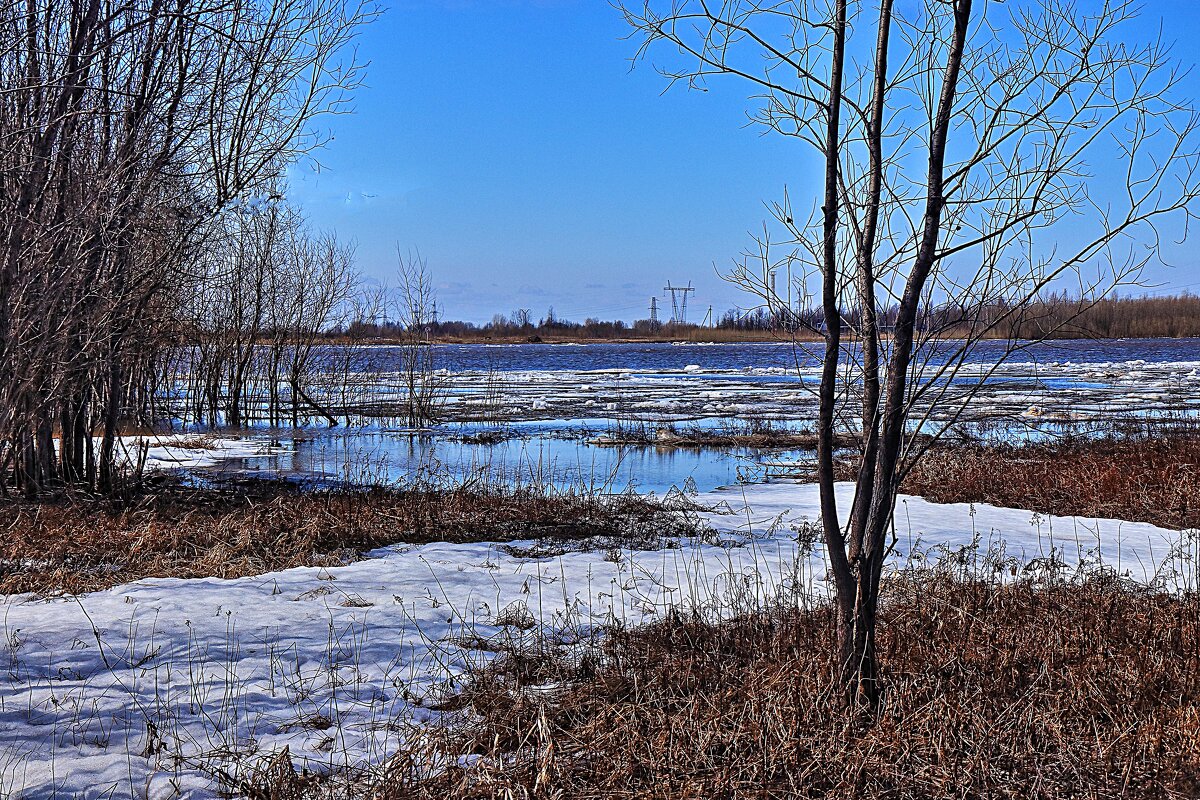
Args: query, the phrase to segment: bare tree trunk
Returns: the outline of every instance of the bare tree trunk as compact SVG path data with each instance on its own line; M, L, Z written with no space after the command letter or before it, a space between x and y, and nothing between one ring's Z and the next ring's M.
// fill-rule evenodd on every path
M846 548L835 495L834 452L836 448L836 413L842 322L838 294L840 279L837 246L839 223L839 142L841 138L842 91L847 17L847 0L837 0L833 29L832 56L826 114L825 190L823 207L822 274L825 348L819 393L817 458L822 526L834 581L840 670L848 676L853 657L852 644L856 588L852 567L846 558Z
M120 417L120 387L123 379L119 356L114 353L111 357L108 379L107 402L105 406L99 461L98 484L100 491L107 493L114 491L119 473L116 461L116 440Z
M972 0L956 0L954 8L954 32L951 40L930 145L925 217L921 242L902 297L892 343L892 355L888 371L887 392L883 402L883 431L873 474L860 470L856 487L857 497L866 497L867 514L857 552L851 551L857 589L850 627L849 660L845 662L843 677L861 700L873 706L879 702L878 670L875 642L880 580L899 481L900 458L906 430L909 368L913 356L916 321L925 284L935 260L944 204L942 189L947 139L971 14ZM874 405L862 422L874 424Z

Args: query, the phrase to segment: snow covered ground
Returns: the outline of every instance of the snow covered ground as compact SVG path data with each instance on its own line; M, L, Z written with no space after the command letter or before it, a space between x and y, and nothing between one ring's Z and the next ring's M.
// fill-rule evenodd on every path
M342 568L303 568L242 579L145 580L74 598L6 597L0 603L0 798L161 798L214 796L217 770L236 773L240 766L287 746L295 762L320 771L383 760L437 713L428 709L470 665L488 657L471 642L518 632L522 618L571 632L617 621L631 626L654 619L669 607L699 602L732 609L767 600L795 583L818 588L825 573L819 545L810 556L796 540L817 515L816 486L784 483L724 489L697 496L714 536L653 552L591 552L539 558L495 544L392 546ZM954 556L958 548L998 548L1022 563L1053 557L1071 564L1098 560L1133 578L1174 588L1195 577L1198 537L1139 523L1054 517L981 505L938 505L908 496L897 507L895 565L911 558ZM850 486L840 486L842 503L848 506Z

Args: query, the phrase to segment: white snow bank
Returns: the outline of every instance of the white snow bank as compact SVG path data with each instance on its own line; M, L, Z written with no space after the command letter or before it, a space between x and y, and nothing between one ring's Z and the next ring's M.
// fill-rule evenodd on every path
M817 489L811 485L779 484L713 491L696 500L719 510L704 515L723 538L749 542L741 548L687 541L680 549L630 553L574 553L543 559L519 557L494 544L392 546L352 565L330 569L299 568L245 579L145 580L67 600L11 595L0 603L0 797L210 797L214 794L213 766L229 771L288 745L295 762L320 770L383 760L435 713L426 709L455 677L487 654L469 648L464 637L501 635L497 615L518 618L522 607L544 624L580 628L616 620L633 625L654 619L670 606L696 602L766 599L790 580L819 585L825 574L820 553L800 555L792 527L817 518ZM1045 516L988 506L940 505L903 497L896 512L899 558L934 547L999 544L1023 560L1056 556L1070 562L1103 554L1105 562L1140 579L1153 579L1187 537L1152 525ZM851 487L841 486L839 500L848 507Z
M936 504L917 497L901 496L897 504L894 524L895 546L891 564L898 565L909 559L926 559L965 549L976 549L981 556L990 549L998 550L1018 564L1054 559L1069 568L1082 563L1093 567L1101 564L1132 580L1171 589L1194 587L1184 581L1194 577L1200 553L1200 532L1181 532L1144 523L1069 516L1054 516L984 504ZM700 500L737 494L743 515L758 529L782 519L786 525L819 521L819 492L817 484L776 483L733 489L724 489L702 496ZM847 514L853 498L853 484L837 485L839 510Z

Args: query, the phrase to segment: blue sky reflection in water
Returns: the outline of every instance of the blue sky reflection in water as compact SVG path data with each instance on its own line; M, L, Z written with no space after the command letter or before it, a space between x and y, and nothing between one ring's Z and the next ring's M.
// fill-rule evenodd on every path
M375 428L315 430L296 436L279 437L279 452L219 468L274 475L321 485L348 482L403 481L419 476L455 481L475 478L538 486L552 484L561 489L577 488L586 491L619 492L629 489L663 494L672 487L682 487L690 479L702 490L762 479L762 453L745 449L723 450L664 447L600 447L579 438L563 438L532 433L529 438L510 439L496 444L469 444L447 435L418 435ZM804 452L773 453L772 460L803 458Z

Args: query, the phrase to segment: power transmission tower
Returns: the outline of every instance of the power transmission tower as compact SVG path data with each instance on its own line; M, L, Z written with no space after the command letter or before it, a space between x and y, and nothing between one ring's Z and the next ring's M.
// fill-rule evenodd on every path
M679 324L686 323L688 294L695 292L690 280L686 287L680 287L674 286L668 281L667 285L663 290L670 293L672 302L673 309L672 322Z
M712 327L712 317L713 309L712 305L709 305L707 313L704 320L702 324L703 327Z
M652 327L658 327L659 322L658 315L658 306L656 297L652 297L650 307L650 322Z

